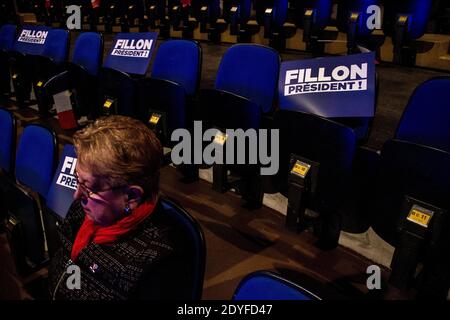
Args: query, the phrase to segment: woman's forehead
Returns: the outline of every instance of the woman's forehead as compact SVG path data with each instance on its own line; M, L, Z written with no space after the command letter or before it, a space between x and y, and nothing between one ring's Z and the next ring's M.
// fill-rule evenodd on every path
M101 175L97 174L94 173L96 172L89 167L90 166L83 165L78 162L77 161L76 169L78 176L82 181L86 183L86 182L93 187L102 186L106 184L105 177Z
M83 166L78 163L77 162L76 169L76 170L78 177L85 181L87 181L94 182L96 179L91 170L85 166Z

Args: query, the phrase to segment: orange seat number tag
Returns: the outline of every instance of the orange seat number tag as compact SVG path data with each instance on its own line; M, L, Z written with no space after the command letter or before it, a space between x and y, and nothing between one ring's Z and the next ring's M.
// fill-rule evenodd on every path
M433 215L433 211L426 209L416 205L413 205L407 217L408 220L412 222L427 228Z
M298 175L303 178L305 178L310 169L311 165L308 164L297 160L292 169L291 172Z

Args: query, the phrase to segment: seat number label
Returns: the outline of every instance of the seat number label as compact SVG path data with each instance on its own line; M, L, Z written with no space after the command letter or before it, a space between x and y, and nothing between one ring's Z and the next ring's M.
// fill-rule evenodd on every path
M310 169L311 165L308 164L297 160L292 169L291 172L295 174L301 176L299 177L305 178Z
M433 215L433 211L423 208L417 205L413 205L407 217L407 220L427 228Z

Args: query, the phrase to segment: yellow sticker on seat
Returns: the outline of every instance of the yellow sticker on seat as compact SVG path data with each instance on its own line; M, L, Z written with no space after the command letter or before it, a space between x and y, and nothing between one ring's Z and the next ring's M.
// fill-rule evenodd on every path
M303 178L306 176L310 169L311 165L308 164L297 160L292 169L291 172L300 176Z
M42 80L41 82L40 80L37 84L37 87L41 87L43 84Z
M224 145L224 144L226 141L228 137L228 135L221 132L219 132L215 135L214 139L214 143L216 143L220 145Z
M14 79L16 79L18 76L18 74L15 74L11 77Z
M398 20L399 22L404 23L407 21L408 17L407 15L403 15L399 17Z
M156 125L159 121L161 117L161 115L157 114L152 114L150 118L149 122Z
M352 20L356 20L358 18L359 14L360 13L354 12L352 12L350 16L351 21Z
M313 14L313 10L311 9L307 9L305 12L305 16L312 16Z
M112 101L108 99L108 100L105 101L104 106L104 107L109 109L111 107L112 103Z
M407 217L407 220L427 228L433 215L433 211L423 208L417 205L413 205Z

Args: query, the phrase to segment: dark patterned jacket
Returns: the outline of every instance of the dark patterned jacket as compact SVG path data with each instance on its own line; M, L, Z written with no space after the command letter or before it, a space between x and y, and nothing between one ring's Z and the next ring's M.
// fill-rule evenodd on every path
M81 278L80 289L69 289L66 282L73 283L73 278L66 268L71 264L70 255L75 237L84 220L85 214L79 201L74 201L60 229L61 247L52 260L49 270L50 295L55 299L102 300L139 298L156 299L177 299L177 281L183 281L182 276L183 272L176 269L182 266L183 239L177 239L178 232L172 228L159 202L155 208L153 213L134 230L122 238L116 243L109 245L91 243L81 251L75 264L81 269Z

